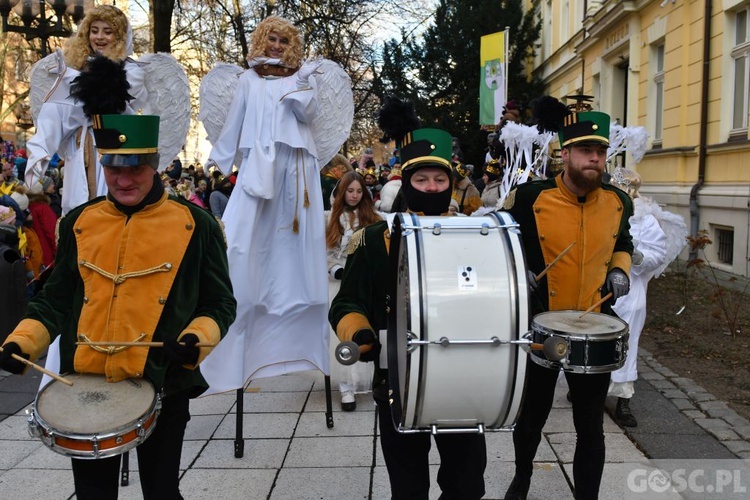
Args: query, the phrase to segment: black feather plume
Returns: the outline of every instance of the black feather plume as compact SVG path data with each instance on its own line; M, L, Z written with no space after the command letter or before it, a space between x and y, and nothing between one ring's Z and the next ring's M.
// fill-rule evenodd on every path
M556 98L549 96L542 96L535 99L531 102L533 120L532 123L536 124L540 132L558 132L564 118L571 113L568 107Z
M88 62L88 68L73 80L70 94L76 101L83 103L83 110L87 117L99 114L122 114L125 110L128 102L134 98L128 93L130 87L125 69L125 61L114 61L98 54Z
M383 136L379 141L383 143L387 143L393 140L398 143L407 133L420 128L420 122L416 114L413 102L393 96L385 96L383 105L374 116L379 127L383 132Z

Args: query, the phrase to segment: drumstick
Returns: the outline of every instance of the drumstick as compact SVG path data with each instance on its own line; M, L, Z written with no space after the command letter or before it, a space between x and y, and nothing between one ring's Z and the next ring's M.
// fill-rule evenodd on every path
M121 342L93 341L80 341L75 343L78 345L82 345L106 347L129 347L133 346L138 347L163 347L164 343L162 342L129 342L125 341ZM214 347L217 345L212 343L199 342L193 345L196 347ZM180 343L181 345L185 345L184 343Z
M539 282L550 269L576 244L575 240L565 249L548 265L546 267L542 272L535 276L535 282Z
M608 294L603 297L597 302L588 308L584 313L579 316L579 319L583 318L583 317L591 312L597 307L604 303L607 300L613 296L613 292L609 292Z
M70 386L74 386L73 382L72 382L62 377L55 373L48 370L43 367L32 362L16 354L11 354L12 358L23 363L32 368L58 381ZM2 352L4 348L0 347L0 352Z

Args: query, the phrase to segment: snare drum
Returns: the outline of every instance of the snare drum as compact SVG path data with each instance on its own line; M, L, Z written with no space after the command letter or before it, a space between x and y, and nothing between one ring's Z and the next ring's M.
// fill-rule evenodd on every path
M96 459L119 455L135 447L147 439L154 429L161 402L150 382L144 379L129 379L115 383L107 383L104 376L89 374L75 374L64 377L75 383L72 387L54 380L45 386L36 396L28 421L29 432L32 437L39 437L46 446L60 454L81 459Z
M486 430L510 430L516 419L521 405L527 356L512 341L519 341L525 333L528 322L528 300L525 265L519 232L513 218L505 212L482 217L430 217L399 213L394 221L389 252L389 325L386 344L391 396L391 407L395 425L399 432L482 432Z
M619 369L624 364L628 348L628 325L618 318L600 313L591 312L582 317L583 311L549 311L536 315L532 322L532 337L534 342L542 343L552 337L563 339L567 345L567 354L559 361L549 361L541 351L531 351L531 358L536 364L550 368L563 370L576 373L605 373Z

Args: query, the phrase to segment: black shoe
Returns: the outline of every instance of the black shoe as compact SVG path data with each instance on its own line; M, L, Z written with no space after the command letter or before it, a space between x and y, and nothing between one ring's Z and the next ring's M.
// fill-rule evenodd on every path
M504 500L526 500L530 486L530 479L523 480L517 476L514 477L509 487L504 496Z
M615 418L620 425L627 427L637 427L637 422L629 407L629 399L625 398L618 398L615 413Z

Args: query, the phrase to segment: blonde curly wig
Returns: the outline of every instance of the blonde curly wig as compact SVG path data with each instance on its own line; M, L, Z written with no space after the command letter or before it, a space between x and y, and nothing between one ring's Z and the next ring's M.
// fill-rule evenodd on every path
M303 43L301 34L298 28L294 26L291 22L278 16L270 16L260 22L251 36L251 48L249 53L247 59L251 60L257 57L264 57L265 53L268 36L272 31L289 40L289 44L284 53L282 59L282 64L287 67L292 68L297 68L301 66L303 55Z
M67 40L64 46L63 51L67 65L78 70L82 69L88 57L93 55L89 39L91 24L96 21L104 21L113 29L115 42L103 55L114 60L122 60L126 58L127 36L129 22L124 13L116 7L109 5L101 5L90 9L80 24L77 33Z

